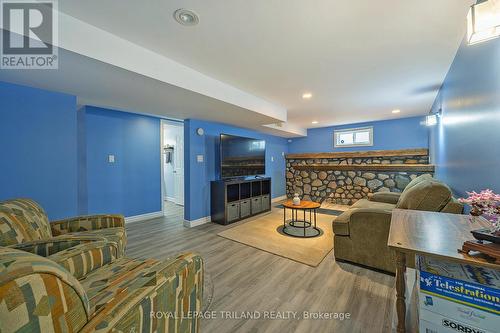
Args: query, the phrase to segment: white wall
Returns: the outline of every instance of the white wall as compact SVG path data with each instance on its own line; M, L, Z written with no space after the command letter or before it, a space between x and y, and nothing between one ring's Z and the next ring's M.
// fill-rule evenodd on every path
M164 181L165 183L163 196L165 200L166 199L172 200L175 196L174 185L174 178L173 174L174 168L176 162L174 157L172 155L172 163L164 164ZM175 141L176 136L181 135L183 130L182 124L178 125L174 125L166 123L164 123L163 128L163 142L164 146L169 145L175 146L176 140ZM165 154L162 154L162 163L165 163ZM173 148L177 150L177 147Z

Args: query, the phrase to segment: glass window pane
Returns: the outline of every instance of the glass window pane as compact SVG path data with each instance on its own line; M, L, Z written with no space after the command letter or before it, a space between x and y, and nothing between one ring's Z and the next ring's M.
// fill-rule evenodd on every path
M351 132L348 132L344 133L339 133L338 138L338 144L341 145L349 145L354 143L353 137L353 133Z
M362 128L357 128L335 131L334 132L334 147L345 147L368 146L373 146L373 127L364 127Z
M357 144L366 144L370 143L370 132L368 131L359 131L361 132L356 132L355 135L354 142Z

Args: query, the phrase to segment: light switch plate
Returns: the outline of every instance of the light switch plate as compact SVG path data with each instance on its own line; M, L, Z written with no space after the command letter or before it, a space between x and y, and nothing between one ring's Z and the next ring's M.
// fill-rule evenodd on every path
M271 156L271 162L274 162L274 156Z
M204 160L204 155L197 155L197 161L198 163L202 163Z
M109 156L108 154L108 162L111 163L115 163L115 155L110 154Z

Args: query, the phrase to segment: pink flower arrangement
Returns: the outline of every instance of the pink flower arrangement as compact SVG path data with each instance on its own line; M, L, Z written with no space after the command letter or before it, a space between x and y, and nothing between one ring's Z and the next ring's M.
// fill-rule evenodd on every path
M492 223L493 229L492 231L495 233L500 231L500 195L494 193L491 189L481 190L480 194L473 191L466 193L470 196L467 198L463 198L459 199L459 201L472 207L470 214L476 216L483 216Z

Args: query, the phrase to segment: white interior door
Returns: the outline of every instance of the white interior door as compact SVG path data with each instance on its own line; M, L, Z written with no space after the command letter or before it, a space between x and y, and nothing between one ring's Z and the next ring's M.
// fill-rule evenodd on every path
M175 199L175 203L179 205L184 205L184 140L183 127L181 127L181 131L175 136L175 140L174 159L173 158L174 166L174 179Z

